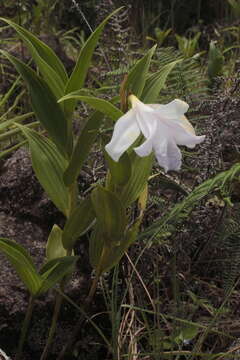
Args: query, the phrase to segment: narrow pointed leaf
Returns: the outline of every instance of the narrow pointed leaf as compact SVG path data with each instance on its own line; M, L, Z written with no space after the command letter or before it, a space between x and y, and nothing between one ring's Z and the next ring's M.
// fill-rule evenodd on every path
M116 14L121 8L119 8L109 15L96 29L91 35L85 43L82 48L79 55L77 62L69 80L66 87L65 94L67 94L80 89L83 87L87 73L91 63L92 56L100 36L106 24L112 16ZM65 107L67 113L71 114L76 104L76 100L72 100L67 103Z
M45 293L47 291L52 288L67 275L71 274L74 269L76 262L79 258L76 256L65 256L60 258L51 260L46 264L44 266L40 271L40 275L42 280L42 284L40 288L39 287L38 295Z
M63 64L59 58L49 46L44 43L35 36L30 32L19 25L15 23L8 19L0 18L3 21L7 23L12 27L13 27L23 41L27 47L43 75L44 77L45 73L44 64L49 68L49 67L53 70L52 75L61 87L67 82L68 78L67 73Z
M63 174L66 168L67 164L66 160L60 154L56 147L50 140L36 132L24 126L18 124L23 133L26 137L29 143L30 151L31 151L32 165L36 175L40 183L50 198L59 210L63 212L66 216L68 214L69 200L69 195L68 190L63 181Z
M135 95L140 98L145 84L150 64L153 55L155 51L157 45L154 45L146 54L146 55L135 64L133 68L130 72L127 78L127 80L124 86L126 90L127 89Z
M38 274L34 264L33 263L32 259L25 249L14 241L4 238L0 238L0 249L6 256L11 263L13 267L24 284L32 295L36 295L42 283L41 278Z
M68 144L72 142L68 140L68 132L67 121L61 108L52 92L45 81L38 76L32 69L16 58L4 51L1 51L13 64L21 75L28 85L30 93L32 105L34 111L38 119L43 126L48 132L51 138L57 146L63 153L67 153L68 149Z
M154 103L157 99L161 90L165 85L168 76L171 72L177 63L181 62L183 60L181 59L177 60L165 65L161 70L151 75L146 81L145 86L143 90L142 97L143 102L148 103Z
M84 162L89 154L91 148L97 136L101 124L104 116L101 112L95 112L89 119L86 124L79 136L76 143L69 165L65 172L64 177L64 181L66 186L70 186L77 178L80 173L82 167Z
M70 216L66 223L63 231L62 238L63 245L65 249L72 249L74 245L76 240L88 230L94 222L96 217L95 214L90 197L83 199Z
M90 96L86 96L78 95L76 91L75 93L71 93L65 96L58 100L58 102L67 101L72 100L70 99L75 99L86 103L93 107L94 109L101 112L105 115L112 119L114 121L118 120L118 118L122 116L123 114L124 113L108 101L94 97Z

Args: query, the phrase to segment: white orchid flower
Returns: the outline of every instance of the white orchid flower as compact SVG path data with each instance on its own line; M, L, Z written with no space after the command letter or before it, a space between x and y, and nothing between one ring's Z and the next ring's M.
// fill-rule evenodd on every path
M112 138L105 148L107 152L113 160L117 162L121 156L135 141L142 132L146 140L142 145L134 148L135 152L141 157L148 156L153 150L160 166L162 166L166 172L170 170L177 170L181 169L182 155L177 145L184 145L190 148L193 148L204 140L205 136L196 136L193 127L184 115L187 111L189 107L186 102L176 99L169 103L164 105L156 104L143 104L136 96L132 95L128 97L133 107L125 114L119 118L115 125Z

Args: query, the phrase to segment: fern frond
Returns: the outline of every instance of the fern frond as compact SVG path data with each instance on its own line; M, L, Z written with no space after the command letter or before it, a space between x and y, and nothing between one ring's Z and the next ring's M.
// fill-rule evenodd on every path
M228 170L220 173L213 178L208 180L204 182L198 186L181 202L175 205L172 210L160 219L155 221L153 224L140 234L139 238L143 238L150 237L153 239L166 225L176 225L180 223L187 218L194 207L203 199L209 194L215 191L221 192L220 193L223 198L228 196L231 190L231 186L232 182L236 176L240 175L240 163L237 163Z
M224 252L225 256L224 261L223 286L225 293L228 294L232 289L235 283L236 279L240 274L240 224L238 219L227 218L225 221L221 230L220 239Z

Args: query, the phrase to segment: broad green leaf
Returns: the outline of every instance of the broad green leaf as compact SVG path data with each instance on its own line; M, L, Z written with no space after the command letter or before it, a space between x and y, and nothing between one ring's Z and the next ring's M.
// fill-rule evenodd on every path
M71 274L74 269L76 262L79 258L76 256L65 256L60 258L51 260L45 264L41 270L40 271L40 275L42 280L42 284L40 288L39 287L38 295L42 294L49 290L51 288L52 288L67 275Z
M104 116L101 112L95 112L89 119L80 134L78 138L68 167L65 172L64 177L64 181L67 186L70 186L77 178L80 173L82 167L84 162L89 154L91 148L97 136L101 124Z
M110 190L116 186L121 186L125 185L128 181L130 177L132 172L132 168L130 160L128 155L126 151L120 158L118 162L115 162L105 151L105 157L107 161L110 172L110 176L109 187Z
M182 61L182 59L180 59L172 62L163 66L161 70L151 75L146 81L145 86L143 90L142 97L142 101L145 103L154 103L157 99L161 90L165 85L168 76L175 66L178 63Z
M78 95L76 91L75 93L71 93L66 95L57 101L60 102L65 101L65 102L69 100L74 99L84 102L85 102L91 106L96 110L101 112L105 115L112 119L114 121L118 120L118 118L122 116L123 112L116 107L111 103L108 101L94 97L90 96L86 96Z
M123 205L126 207L128 206L136 200L144 189L148 180L152 168L153 160L153 154L150 155L145 157L140 157L136 156L132 165L132 171L131 176L128 182L123 189L121 195L119 195L120 198Z
M70 133L68 142L68 130L67 121L61 108L52 92L45 81L38 76L31 68L16 58L4 51L1 51L13 64L21 75L28 85L30 93L32 105L34 111L38 119L45 129L48 131L49 135L61 152L66 153L71 151L71 144L72 142L71 135Z
M65 90L65 94L68 94L82 88L84 84L87 73L90 66L93 53L96 46L99 38L105 26L109 19L119 11L123 7L121 7L110 14L95 30L84 44L80 52L77 62L68 82ZM71 114L76 104L76 99L71 101L67 102L65 107L67 114Z
M83 200L80 203L74 210L68 219L63 230L62 238L62 242L65 249L72 249L74 245L76 240L88 230L93 224L95 220L95 214L90 197L88 197Z
M31 130L25 126L18 125L29 142L30 152L31 150L32 165L36 175L40 183L50 198L59 210L63 212L63 214L67 216L69 209L69 194L68 189L65 185L63 181L63 174L66 168L67 164L66 160L62 156L57 149L53 142L33 130Z
M112 192L106 189L101 186L97 186L91 193L91 198L93 206L96 216L98 225L100 226L102 235L104 238L105 243L109 246L113 246L118 243L121 239L123 235L125 229L126 223L126 218L125 211L118 197Z
M50 233L48 239L46 247L46 256L48 261L53 259L63 257L67 255L67 251L64 248L62 244L62 230L58 225L54 224Z
M14 241L4 238L0 238L0 250L4 253L11 263L20 278L29 291L32 295L36 295L42 283L41 278L38 274L35 266L30 256L25 249Z
M19 25L15 23L8 19L0 18L3 21L7 23L12 27L13 27L20 37L24 42L31 54L43 75L46 79L49 78L48 72L60 88L64 89L64 85L68 79L67 73L64 66L61 61L51 48L44 43L31 33Z
M136 96L140 98L145 84L150 64L153 55L155 51L157 45L154 45L146 54L146 55L135 64L133 68L130 72L125 83L124 88L129 90Z

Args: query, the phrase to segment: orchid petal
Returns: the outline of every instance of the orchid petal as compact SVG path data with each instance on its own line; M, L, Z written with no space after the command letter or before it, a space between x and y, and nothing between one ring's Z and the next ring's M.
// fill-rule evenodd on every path
M144 142L144 143L139 146L135 148L134 149L134 150L137 154L138 155L141 157L148 156L152 152L153 146L153 142L151 137Z
M194 135L196 135L195 131L192 125L184 115L180 118L181 124L181 126L188 132Z
M194 135L187 131L180 125L176 122L175 125L173 122L169 122L168 125L170 129L171 127L171 135L174 139L177 145L184 145L190 148L194 148L196 144L198 144L205 140L205 135L201 136L198 136Z
M173 170L177 171L180 170L182 161L181 162L182 156L181 152L179 149L176 144L173 140L171 140L163 139L159 145L155 147L155 154L158 162L160 166L164 168L165 172L170 171L168 170Z
M172 120L180 120L184 114L188 111L189 105L185 102L181 100L177 99L174 100L170 102L171 103L161 105L155 104L148 104L148 107L151 107L156 113L158 115L165 119Z
M146 105L143 103L133 95L130 95L130 100L134 109L136 113L136 119L139 127L142 133L147 139L153 136L156 130L157 126L157 120L155 115L154 117L154 111L150 106ZM146 118L147 116L147 120L146 122Z
M126 114L119 118L114 127L113 135L111 140L105 147L107 152L114 161L118 161L121 156L134 142L140 134L140 130L137 123L136 118L135 110L131 108Z

